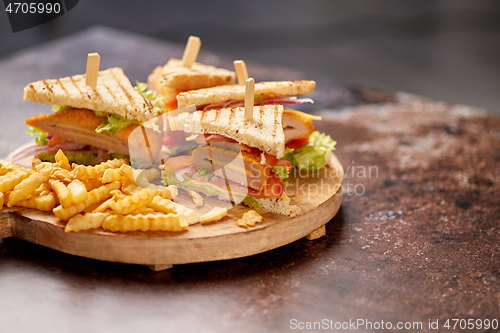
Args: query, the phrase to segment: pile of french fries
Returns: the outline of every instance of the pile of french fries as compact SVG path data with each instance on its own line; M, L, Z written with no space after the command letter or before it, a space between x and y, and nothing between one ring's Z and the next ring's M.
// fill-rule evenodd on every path
M157 169L135 170L123 159L110 160L95 166L70 165L66 156L60 149L55 156L56 163L42 162L36 158L33 162L32 169L27 169L0 159L0 209L5 205L9 207L17 206L37 209L41 211L52 211L54 215L62 221L67 221L65 232L86 230L98 228L113 232L150 231L185 231L191 223L219 220L228 212L210 212L201 217L194 211L172 201L178 194L176 186L160 187L150 182L160 177L160 173Z

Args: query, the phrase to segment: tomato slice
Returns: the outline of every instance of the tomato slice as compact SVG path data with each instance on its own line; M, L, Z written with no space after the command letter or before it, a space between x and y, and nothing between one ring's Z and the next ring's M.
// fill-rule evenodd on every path
M196 141L197 143L201 144L217 142L225 142L236 143L236 141L227 137L220 135L205 134L201 134L197 136Z
M287 160L281 160L275 165L280 166L284 166L288 167L288 171L290 171L292 167L291 162Z
M178 108L177 100L175 94L174 98L166 99L165 103L164 104L166 110L174 110Z
M291 140L287 142L286 141L285 147L291 149L297 149L301 147L306 144L309 140L310 137L308 135L307 137L300 139Z
M172 157L167 160L164 165L164 169L175 173L178 171L188 167L192 166L192 162L191 157L190 155L180 155L182 156Z
M261 198L278 198L282 196L284 189L284 185L282 181L276 173L271 172L270 176L265 187L261 190L257 190L252 188L248 188L248 195L252 197Z

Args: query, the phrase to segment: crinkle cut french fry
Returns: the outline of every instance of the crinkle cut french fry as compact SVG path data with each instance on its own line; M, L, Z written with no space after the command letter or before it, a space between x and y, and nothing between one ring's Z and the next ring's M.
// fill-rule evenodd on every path
M53 167L53 164L50 162L43 162L38 165L31 171L36 172L41 172L48 171L46 170L52 171Z
M135 183L139 186L143 188L147 188L151 185L144 174L138 170L134 170L138 172L134 172L135 179Z
M33 173L27 178L23 180L17 185L14 187L13 191L9 197L8 207L12 207L15 203L26 199L41 185L46 182L49 178L52 170L52 165L50 165L39 169L39 172Z
M133 174L137 185L144 188L148 188L150 186L150 182L154 180L160 176L160 172L156 169L147 169L143 170L133 170Z
M187 220L188 224L192 224L200 222L200 215L193 210L181 205L174 202L168 199L165 199L159 196L156 196L151 203L146 206L161 212L166 213L176 213L185 216Z
M109 207L109 203L113 201L114 198L109 198L94 209L91 211L94 213L101 212L105 212Z
M142 172L148 181L150 182L160 177L160 171L156 169L152 168L150 169L146 169L142 171Z
M157 213L154 209L146 207L141 207L129 213L131 215L140 215L155 214Z
M42 183L34 192L33 190L32 196L34 196L34 197L47 195L51 192L52 192L51 188L48 183Z
M86 230L100 228L105 220L109 215L108 213L87 213L83 215L82 214L78 214L71 218L68 222L65 228L65 232L77 232L82 230Z
M25 169L18 168L2 176L0 176L0 192L5 192L10 191L22 181L30 176L29 172Z
M200 217L200 221L202 224L205 223L209 223L217 221L221 219L227 215L227 209L223 207L214 207L213 209Z
M61 181L53 179L49 179L49 184L50 186L57 196L61 205L65 208L66 208L70 207L73 203L72 197L66 185L64 185Z
M74 165L74 171L75 177L81 180L86 180L92 178L98 178L102 176L107 169L113 168L117 168L127 163L126 159L115 159L113 160L109 160L98 165L92 166Z
M104 173L102 179L102 183L109 183L115 181L121 181L126 179L126 177L125 176L121 174L119 169L106 169Z
M28 199L16 202L14 206L24 207L27 208L31 208L42 211L52 211L56 204L56 196L52 192L47 195L36 197L32 197Z
M171 213L175 213L175 206L174 206L172 201L168 199L165 199L160 196L157 196L153 198L153 199L148 205L147 203L147 207L154 209L155 211L167 214Z
M200 215L193 210L186 207L182 205L172 202L173 206L173 210L174 209L176 213L186 216L187 220L189 224L193 224L199 222L200 222Z
M142 231L183 231L188 229L188 224L185 216L181 214L163 214L136 215L112 215L106 218L102 226L104 230L115 232Z
M32 169L34 170L38 165L42 163L42 162L39 158L35 157L34 157L32 161Z
M71 170L71 166L69 164L69 160L61 149L59 149L55 155L55 162L62 168L67 170Z
M0 176L2 176L16 169L20 168L22 168L12 163L8 162L4 160L0 160Z
M129 180L125 181L124 180L121 191L127 195L131 195L140 191L142 188L136 185L135 182Z
M120 173L128 179L128 180L136 182L135 181L133 169L130 165L125 164L119 167L121 168L119 169Z
M80 179L76 179L69 183L67 187L72 199L73 203L73 204L77 204L86 200L88 193L86 188L82 181L78 180Z
M100 178L92 178L90 179L84 180L84 182L83 183L86 188L87 192L89 192L94 189L101 187L103 184Z
M81 212L86 208L92 204L98 202L103 201L111 197L111 191L116 190L120 188L120 182L115 182L105 185L104 185L89 192L85 201L79 203L66 208L59 206L52 210L56 217L61 220L66 221L75 215Z
M110 208L117 213L122 214L127 214L141 207L143 207L150 203L157 194L157 191L153 190L146 189L142 189L142 190L124 198L119 199L115 203L114 201L109 203L109 208Z
M51 179L56 179L61 181L67 185L68 184L74 179L74 174L66 169L59 168L51 174Z
M165 188L161 189L161 196L166 199L173 199L178 196L178 190L176 186L174 185L170 185Z

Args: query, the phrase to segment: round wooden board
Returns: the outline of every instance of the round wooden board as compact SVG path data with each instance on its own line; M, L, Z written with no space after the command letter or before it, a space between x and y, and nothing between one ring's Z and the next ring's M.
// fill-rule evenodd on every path
M188 231L180 233L154 232L113 233L98 229L90 231L65 233L64 229L65 223L57 219L53 214L24 208L4 208L0 213L0 238L11 236L67 253L100 260L125 263L150 265L154 269L168 268L170 265L220 260L247 256L267 251L290 243L308 235L321 228L338 212L342 199L343 168L337 158L332 156L332 168L323 168L308 177L300 174L290 178L286 189L294 204L301 208L301 213L292 218L286 216L258 211L263 217L263 221L255 226L247 229L236 226L236 222L249 208L242 205L236 206L228 211L228 215L220 221L206 225L196 224L190 226ZM205 206L197 210L201 215L221 202L211 198L205 198Z

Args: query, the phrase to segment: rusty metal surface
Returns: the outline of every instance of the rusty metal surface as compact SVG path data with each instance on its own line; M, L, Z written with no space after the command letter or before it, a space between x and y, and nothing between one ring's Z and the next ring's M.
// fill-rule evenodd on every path
M328 132L338 143L337 154L345 169L344 203L339 213L327 226L327 236L314 241L300 240L287 246L252 257L218 262L175 266L165 272L152 272L147 267L103 262L71 256L12 238L0 240L0 331L13 332L51 331L55 332L82 331L131 332L142 330L197 332L274 332L291 330L290 321L311 322L327 319L338 322L361 319L377 322L423 322L423 331L428 330L428 320L438 320L441 329L446 319L500 319L500 118L474 108L446 105L410 95L379 92L368 89L353 89L327 78L317 78L318 88L312 96L317 102L310 108L320 109L325 121L317 124L317 129ZM183 48L113 31L98 29L5 60L1 63L3 88L7 77L12 82L8 90L0 89L1 101L7 103L0 112L18 132L25 118L36 112L29 102L23 103L19 98L26 83L51 75L70 75L81 61L75 55L97 50L116 60L133 79L143 79L161 59L180 55ZM304 73L256 65L249 68L257 78L280 79L304 78ZM23 144L26 137L9 128L1 137L3 156L13 147ZM209 62L228 65L230 60L204 53L200 56ZM54 49L64 50L68 60L62 65L60 56L48 57ZM363 326L358 331L371 331Z

